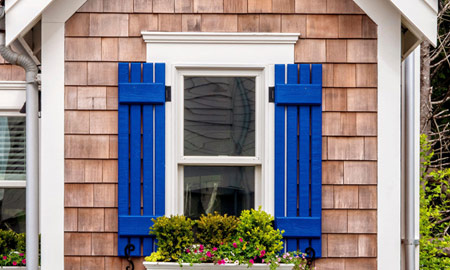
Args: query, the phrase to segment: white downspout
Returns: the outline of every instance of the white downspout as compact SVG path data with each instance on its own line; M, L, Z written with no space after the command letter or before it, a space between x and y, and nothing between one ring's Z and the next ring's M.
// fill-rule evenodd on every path
M16 53L9 48L5 46L5 29L4 25L5 17L3 2L0 8L0 18L2 27L0 27L0 55L8 62L14 65L18 65L24 68L26 73L26 242L27 270L37 270L39 266L39 185L38 181L39 165L39 161L38 148L39 144L38 131L38 87L36 82L36 78L38 73L38 69L36 65L30 57L24 55L20 55Z
M405 270L415 270L415 248L418 242L415 238L415 225L416 221L415 210L415 56L413 51L405 60L405 142L405 238L404 242L405 252Z

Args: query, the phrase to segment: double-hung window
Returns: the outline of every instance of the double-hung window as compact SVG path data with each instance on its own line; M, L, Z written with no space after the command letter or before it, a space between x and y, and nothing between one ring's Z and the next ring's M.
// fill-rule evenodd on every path
M218 212L222 214L239 215L242 210L254 208L261 204L259 190L261 186L263 151L261 146L264 134L262 128L263 122L261 110L263 105L262 76L261 70L245 69L241 70L233 69L179 68L176 88L174 89L176 113L176 139L177 165L179 189L178 195L184 199L179 202L180 212L189 217L196 218L203 214Z

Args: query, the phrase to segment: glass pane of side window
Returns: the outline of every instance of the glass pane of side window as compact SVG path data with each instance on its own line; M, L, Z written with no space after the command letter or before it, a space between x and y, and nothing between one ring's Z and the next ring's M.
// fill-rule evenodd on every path
M202 214L214 213L216 211L222 214L234 215L238 216L242 210L254 208L254 192L255 186L254 179L255 167L220 167L186 166L184 170L184 214L189 217L193 218L197 218Z
M233 156L255 156L255 77L185 77L184 82L184 156L214 156L218 155Z
M21 188L8 188L6 189L0 189L0 229L6 230L9 229L19 233L25 232L25 202L26 196L25 189Z
M26 180L25 167L26 156L25 149L25 117L20 117L0 116L0 180Z

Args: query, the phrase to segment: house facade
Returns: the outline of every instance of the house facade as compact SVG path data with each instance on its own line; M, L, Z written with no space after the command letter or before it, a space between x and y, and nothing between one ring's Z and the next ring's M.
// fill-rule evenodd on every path
M142 261L154 247L142 234L130 232L148 229L131 221L132 217L183 214L194 217L215 211L237 214L239 210L259 207L277 217L317 218L318 223L310 223L316 233L295 239L295 248L314 247L318 256L314 263L317 269L405 269L405 250L401 240L405 238L404 150L405 94L402 60L408 57L415 60L415 84L419 85L417 44L426 39L435 42L437 2L421 0L409 1L391 0L75 0L36 1L31 11L29 0L6 0L6 44L31 55L40 68L41 109L40 114L39 214L41 239L41 266L45 269L125 269L129 264L123 250L127 243L134 243L137 251L131 256L136 269L143 269ZM0 67L0 114L5 122L23 124L18 112L25 100L23 68L3 63ZM24 197L25 179L0 179L0 191L7 193L14 189ZM297 90L310 84L311 98L305 101L305 94L282 98L282 88ZM413 168L416 187L416 234L418 239L418 158ZM126 95L127 88L155 91L160 96ZM419 98L416 98L414 122L418 123ZM415 129L415 152L418 157L418 125Z

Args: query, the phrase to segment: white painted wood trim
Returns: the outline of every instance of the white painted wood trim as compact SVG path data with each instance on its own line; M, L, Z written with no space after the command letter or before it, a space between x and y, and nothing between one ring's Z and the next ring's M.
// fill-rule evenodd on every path
M285 64L294 63L294 46L300 34L266 33L180 33L144 32L143 37L147 45L147 63L161 62L166 63L166 85L172 86L173 97L177 97L176 92L179 82L179 72L197 72L201 70L206 73L213 73L218 71L231 70L235 72L247 72L251 70L261 77L260 82L264 90L274 85L274 64ZM266 143L261 147L260 158L260 169L255 170L255 178L264 180L255 184L256 197L254 202L258 205L264 203L263 210L269 213L274 214L274 144L269 142L274 142L274 103L269 103L268 96L262 89L263 113L260 124L265 131L260 140ZM176 107L173 102L166 102L166 215L177 214L179 209L183 209L182 202L176 194L182 194L182 183L177 182L182 176L183 171L177 165L179 158L176 151L177 139L177 126L175 122L178 117ZM280 36L288 37L287 40L280 41Z
M0 181L0 188L25 188L26 186L26 181Z
M0 81L0 91L5 90L20 90L25 91L26 89L26 82L24 81Z
M40 216L41 246L41 268L48 270L59 270L64 269L64 85L64 43L65 23L87 0L56 0L42 13L42 37L41 66L42 74L41 78L42 94L41 128L40 169Z
M378 202L377 226L378 230L377 239L377 247L378 269L382 270L389 269L401 269L401 167L401 15L398 10L393 7L389 0L354 0L378 26L378 142L378 184L377 188Z
M141 32L142 35L145 42L150 43L177 43L212 44L294 44L299 40L300 33L258 33L254 32L250 33L239 33L233 32L231 33L225 32L155 32Z
M21 109L26 99L26 83L23 81L0 81L0 111L14 111L16 112Z

